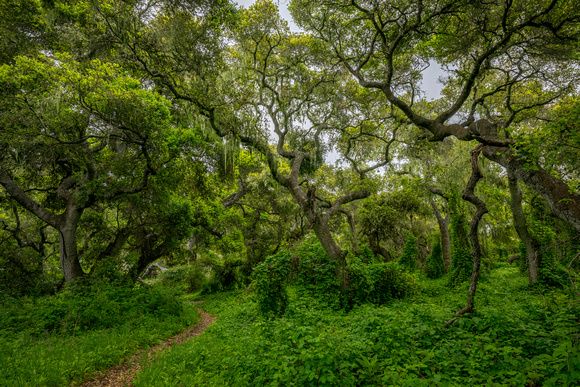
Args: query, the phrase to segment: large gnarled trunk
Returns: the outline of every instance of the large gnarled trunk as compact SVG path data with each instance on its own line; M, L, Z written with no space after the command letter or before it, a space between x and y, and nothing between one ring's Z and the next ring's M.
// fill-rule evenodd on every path
M326 211L321 212L317 203L316 192L316 186L311 186L306 193L300 187L297 180L297 173L304 157L296 157L293 163L292 173L286 182L291 194L297 201L306 215L311 224L311 228L327 254L331 259L337 261L341 259L343 251L336 242L328 226L328 222L332 216L336 214L340 209L341 205L350 201L367 197L370 193L365 191L357 192L347 195L341 197L331 204L328 204Z
M26 194L10 177L6 172L0 173L0 183L4 188L19 204L39 218L57 230L59 234L59 250L61 267L66 282L71 282L85 275L81 267L78 255L78 250L76 242L76 236L77 226L84 209L76 207L74 195L67 195L67 206L65 212L59 215L53 214Z
M320 220L318 220L313 224L312 229L320 242L323 248L329 257L333 260L340 260L342 253L342 249L338 245L334 239L327 224Z
M60 262L65 281L68 283L73 281L85 275L84 271L83 271L79 260L76 237L77 226L76 222L65 223L65 224L57 229L59 236L59 248Z

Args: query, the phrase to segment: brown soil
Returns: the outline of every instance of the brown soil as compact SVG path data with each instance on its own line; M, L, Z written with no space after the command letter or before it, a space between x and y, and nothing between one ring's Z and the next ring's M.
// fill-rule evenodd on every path
M80 386L87 387L105 387L130 386L137 372L151 363L155 354L161 351L168 350L174 345L182 344L191 338L198 336L217 319L199 308L197 308L201 315L199 323L189 329L169 338L162 343L148 349L146 353L140 351L135 354L129 359L118 365L93 375L92 379L81 384ZM197 301L194 303L200 303L204 301Z

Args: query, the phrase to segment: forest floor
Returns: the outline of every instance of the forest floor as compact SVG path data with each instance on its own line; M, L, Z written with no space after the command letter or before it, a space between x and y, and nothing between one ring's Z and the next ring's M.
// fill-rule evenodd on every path
M531 287L519 268L502 264L484 272L476 298L476 312L459 319L447 329L444 325L465 303L469 282L451 288L446 277L436 280L419 277L415 293L403 299L390 301L382 305L362 304L345 311L332 302L332 296L294 285L288 287L288 306L285 314L277 319L260 316L255 292L235 291L206 295L203 304L190 302L200 296L196 294L179 294L162 287L131 289L109 287L90 289L79 295L67 293L37 299L21 298L0 304L0 386L56 386L65 385L88 386L239 386L430 386L580 386L580 304L577 293L569 289ZM98 327L74 329L80 317L103 320ZM46 327L50 321L59 324L50 331ZM65 323L76 323L67 329Z
M207 296L202 308L218 318L218 322L197 339L163 352L150 366L137 373L133 383L136 387L188 385L212 386L235 385L278 386L472 386L580 386L580 306L576 297L564 290L530 288L525 277L515 267L503 266L486 273L479 287L476 302L476 313L461 318L449 328L444 327L445 322L465 304L468 282L457 288L448 288L446 277L439 280L421 280L421 290L414 296L380 305L362 304L347 312L327 305L327 297L310 296L303 289L290 287L288 309L283 317L268 319L260 317L254 294L242 292L221 293Z
M150 365L154 360L156 355L163 351L169 350L175 345L182 344L194 337L198 336L212 324L217 318L197 307L200 314L200 320L196 325L182 332L167 339L160 344L151 347L147 350L139 351L119 365L110 368L97 373L89 380L80 385L84 387L107 387L130 386L137 372ZM198 304L204 301L193 301L192 303Z

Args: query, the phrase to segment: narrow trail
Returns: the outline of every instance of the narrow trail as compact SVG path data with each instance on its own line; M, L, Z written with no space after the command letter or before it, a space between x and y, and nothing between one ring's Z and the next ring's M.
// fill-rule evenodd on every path
M145 356L143 351L139 351L130 358L118 365L97 373L92 377L96 378L85 382L79 385L85 387L107 387L130 386L137 372L148 365L152 360L154 354L161 351L170 349L174 345L181 344L194 337L198 336L214 322L217 318L197 307L201 315L199 323L187 330L167 339L162 343L148 349ZM194 303L198 304L204 301L195 301Z

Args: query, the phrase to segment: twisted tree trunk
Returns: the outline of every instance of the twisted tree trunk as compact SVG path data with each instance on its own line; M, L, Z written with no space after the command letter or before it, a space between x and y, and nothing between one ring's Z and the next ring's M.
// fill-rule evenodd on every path
M470 313L474 310L475 300L475 296L477 288L481 265L482 254L478 236L478 229L480 221L484 214L489 212L486 205L480 198L475 195L474 191L477 184L483 176L479 167L479 155L484 146L480 143L471 153L471 163L472 173L462 197L465 200L473 204L476 208L476 212L473 216L471 222L468 236L472 247L473 269L466 306L457 312L454 317L445 324L445 328L449 326L458 318L465 313Z

